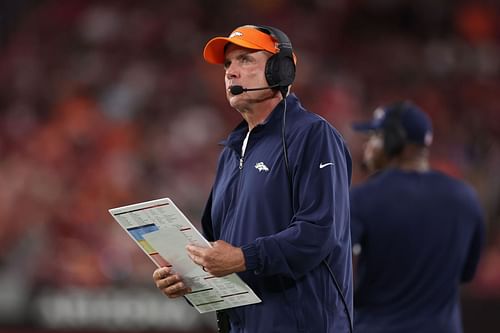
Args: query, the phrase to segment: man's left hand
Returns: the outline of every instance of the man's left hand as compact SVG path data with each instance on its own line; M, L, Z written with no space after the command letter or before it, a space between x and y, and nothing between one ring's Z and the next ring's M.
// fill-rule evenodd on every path
M221 277L236 272L241 272L246 270L244 255L240 247L235 247L224 241L220 240L212 243L213 247L201 247L193 245L187 245L186 248L191 259L197 264L203 267L203 270L217 277Z

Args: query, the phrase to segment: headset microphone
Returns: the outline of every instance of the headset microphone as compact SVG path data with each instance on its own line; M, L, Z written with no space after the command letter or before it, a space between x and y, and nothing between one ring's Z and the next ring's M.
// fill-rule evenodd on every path
M243 93L244 92L249 91L253 91L269 89L277 88L280 85L276 84L271 86L256 88L243 88L242 86L238 85L236 85L230 86L228 90L230 91L232 95L238 95Z

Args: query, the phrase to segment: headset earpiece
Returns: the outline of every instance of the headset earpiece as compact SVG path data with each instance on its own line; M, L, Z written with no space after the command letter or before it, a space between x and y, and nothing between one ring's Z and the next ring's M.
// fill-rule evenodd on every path
M272 36L276 41L279 52L271 56L266 63L265 74L266 79L269 86L279 86L280 91L285 92L288 90L288 86L292 84L294 80L296 69L293 54L292 44L286 34L280 30L269 26L255 26L260 30Z
M396 156L401 153L405 145L407 140L406 136L406 132L401 123L401 116L404 109L404 103L399 103L388 107L386 111L388 117L385 121L383 130L384 150L388 157L392 157ZM387 111L391 109L395 109L392 113Z
M269 85L278 85L281 87L287 87L293 82L295 75L295 66L292 58L282 55L281 52L270 57L267 62L265 72L266 79Z

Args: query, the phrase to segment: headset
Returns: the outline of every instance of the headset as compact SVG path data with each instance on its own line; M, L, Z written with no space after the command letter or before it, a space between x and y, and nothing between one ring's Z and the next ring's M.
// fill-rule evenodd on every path
M383 145L384 151L388 157L392 157L396 156L400 154L407 143L407 134L401 122L402 120L401 118L406 106L406 102L399 102L386 107L386 113L387 117L384 122L383 131Z
M293 55L292 43L286 34L280 30L269 26L255 25L256 29L269 35L277 42L277 47L280 51L274 54L267 60L265 70L265 76L267 83L271 86L278 87L284 98L285 98L288 91L288 87L292 84L295 78L296 68Z

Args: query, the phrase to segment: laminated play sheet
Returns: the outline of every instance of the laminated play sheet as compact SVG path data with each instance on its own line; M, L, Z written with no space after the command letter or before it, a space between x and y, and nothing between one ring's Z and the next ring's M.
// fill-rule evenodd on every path
M185 248L188 244L207 247L212 246L191 223L169 197L110 209L109 211L111 215L158 267L171 266L183 279L193 291L185 296L189 301L199 312L203 313L251 304L262 302L249 286L235 273L222 277L215 277L206 272L190 259Z

